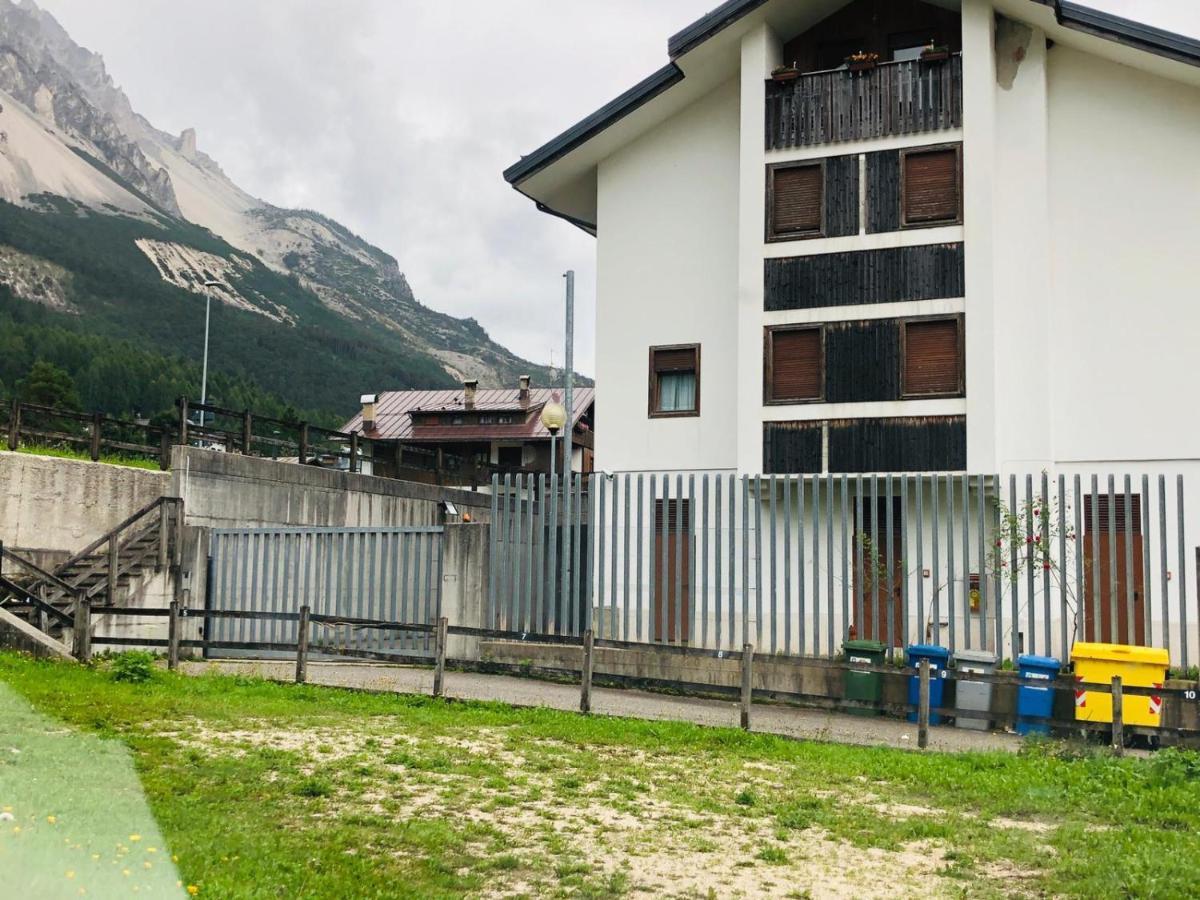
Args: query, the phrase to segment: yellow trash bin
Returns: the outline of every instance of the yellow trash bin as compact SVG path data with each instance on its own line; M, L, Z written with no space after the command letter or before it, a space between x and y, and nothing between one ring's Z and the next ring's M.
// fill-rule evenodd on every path
M1163 687L1169 665L1169 653L1164 649L1112 644L1090 643L1075 643L1071 654L1076 682L1108 685L1116 675L1121 677L1123 686ZM1112 722L1112 698L1109 692L1088 691L1078 687L1075 692L1076 721ZM1161 715L1162 697L1132 696L1125 695L1123 707L1124 724L1159 728Z

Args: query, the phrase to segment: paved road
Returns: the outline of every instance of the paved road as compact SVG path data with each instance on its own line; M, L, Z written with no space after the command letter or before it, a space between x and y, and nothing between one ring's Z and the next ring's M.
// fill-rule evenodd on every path
M798 738L915 749L917 740L916 725L901 721L758 703L753 708L752 730ZM715 700L679 697L641 691L594 688L592 701L594 714L646 719L687 721L706 726L738 727L739 711L736 703ZM509 676L446 672L445 692L448 697L466 700L500 701L511 705L577 711L579 707L579 687ZM432 692L432 670L379 664L308 662L308 682L321 685L412 694ZM1016 751L1022 743L1016 735L972 731L951 727L934 727L930 729L929 749L940 751L997 750ZM229 674L253 674L273 680L290 681L294 679L294 662L215 661L202 663L183 663L181 669L190 675L214 672Z

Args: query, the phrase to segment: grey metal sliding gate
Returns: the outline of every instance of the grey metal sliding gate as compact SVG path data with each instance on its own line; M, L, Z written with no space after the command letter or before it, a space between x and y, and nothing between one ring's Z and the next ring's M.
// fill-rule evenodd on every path
M399 528L256 529L214 530L211 537L206 605L210 610L296 612L307 604L315 615L426 625L433 625L441 614L442 558L442 528L433 527L403 527ZM313 625L311 648L315 656L323 649L352 649L403 655L433 655L432 640L428 634L376 630L348 625ZM210 640L230 642L290 643L296 641L296 623L276 621L213 619L207 625ZM210 655L227 657L272 656L251 650L212 650Z
M1174 665L1186 667L1197 659L1197 612L1188 591L1183 478L1160 475L899 475L739 476L723 472L576 475L571 482L572 522L563 521L563 493L557 477L527 476L494 480L488 627L515 633L578 635L590 627L602 639L735 650L750 642L762 653L835 657L848 636L877 639L890 649L929 641L957 649L988 649L1010 659L1027 652L1066 658L1075 640L1160 646L1169 650Z

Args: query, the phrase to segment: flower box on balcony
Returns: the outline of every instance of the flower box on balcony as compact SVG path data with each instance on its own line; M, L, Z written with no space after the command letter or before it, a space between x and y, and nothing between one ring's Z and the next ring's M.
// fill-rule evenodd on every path
M944 46L931 46L925 48L922 52L920 58L922 62L942 62L948 60L951 54L949 48Z
M879 61L880 57L878 53L868 52L858 52L846 58L845 63L848 70L853 73L875 69Z

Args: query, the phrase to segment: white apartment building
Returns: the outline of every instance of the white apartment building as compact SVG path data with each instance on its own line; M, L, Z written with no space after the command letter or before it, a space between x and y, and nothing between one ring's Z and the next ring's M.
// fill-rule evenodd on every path
M1144 603L1145 586L1161 574L1154 604L1170 599L1171 611L1135 613L1100 637L1150 643L1161 626L1184 627L1195 653L1197 537L1200 533L1200 430L1195 349L1200 341L1200 42L1062 0L732 0L670 39L667 66L507 170L504 177L542 211L561 217L597 238L596 468L611 473L685 472L814 476L886 473L979 473L1000 478L967 482L968 496L1008 498L1009 475L1072 479L1100 474L1098 499L1077 511L1100 555L1079 564L1104 582L1103 608L1118 597ZM963 540L982 549L949 576L966 596L983 563L982 531ZM1114 473L1117 499L1103 495Z

